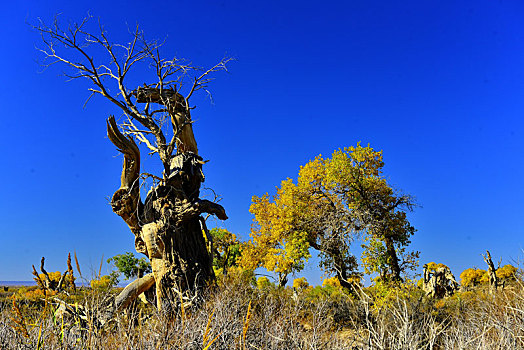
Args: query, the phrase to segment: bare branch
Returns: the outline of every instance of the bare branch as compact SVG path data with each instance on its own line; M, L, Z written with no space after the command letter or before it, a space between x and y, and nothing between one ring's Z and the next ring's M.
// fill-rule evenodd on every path
M199 154L192 130L192 123L188 101L195 91L206 91L214 73L222 70L227 71L227 65L232 59L226 57L209 69L203 69L182 58L174 57L167 59L162 57L160 50L165 42L154 40L147 40L137 24L130 32L129 43L121 44L113 43L99 20L94 29L90 28L92 16L88 16L81 21L63 27L56 16L51 25L47 25L41 20L33 27L41 36L43 45L39 50L44 56L44 68L59 63L69 68L64 74L69 80L86 79L91 83L90 94L84 105L95 95L101 95L122 110L129 119L141 125L134 124L125 130L126 134L131 135L146 146L152 153L158 153L164 167L164 172L168 177L170 163L174 153L192 152ZM138 89L126 87L126 78L130 72L139 62L148 63L148 72L153 80L147 81ZM146 91L157 90L158 94L157 98L144 100L138 94L139 90ZM186 87L190 88L185 98L181 91ZM146 102L145 106L141 109L137 104ZM153 107L152 104L159 104L160 108Z
M158 148L153 146L150 142L145 135L145 134L152 133L151 131L147 130L139 130L136 126L132 121L129 117L127 121L121 125L128 127L128 128L125 132L134 135L140 143L144 143L152 152L153 153L158 153Z
M194 81L190 91L185 98L186 100L186 106L188 101L195 91L202 89L206 89L208 84L215 78L207 77L212 73L217 72L222 70L227 72L227 64L234 59L230 57L224 57L221 61L211 68L207 70L202 74L198 77L194 78Z

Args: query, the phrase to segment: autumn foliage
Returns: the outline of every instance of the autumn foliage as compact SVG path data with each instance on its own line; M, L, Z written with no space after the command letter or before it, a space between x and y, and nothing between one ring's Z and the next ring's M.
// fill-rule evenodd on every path
M393 189L382 172L383 165L382 152L358 145L335 151L328 159L320 155L300 168L297 180L289 179L283 181L273 197L268 194L253 197L250 211L254 216L249 242L244 245L240 262L241 266L252 269L263 267L278 274L282 286L287 280L287 275L302 270L311 255L310 249L316 250L321 258L320 266L326 274L336 276L343 287L351 288L351 278L357 275L357 258L350 250L353 240L363 237L366 242L363 262L367 272L380 274L385 279L400 280L402 272L415 267L419 253L405 251L415 230L407 219L406 213L413 208L414 202L412 198Z
M487 271L482 269L472 268L468 268L460 274L461 283L464 287L468 288L477 286L489 283L489 276ZM516 279L517 268L509 264L504 265L504 266L497 269L496 272L497 277L502 281L515 281Z

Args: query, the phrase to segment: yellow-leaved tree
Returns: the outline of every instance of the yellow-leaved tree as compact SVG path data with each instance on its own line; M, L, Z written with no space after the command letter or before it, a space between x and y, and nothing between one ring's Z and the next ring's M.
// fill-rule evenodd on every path
M302 290L306 289L310 286L306 278L305 277L301 277L293 280L293 288L297 290Z
M468 268L461 273L460 276L462 286L467 287L473 287L478 285L482 283L483 278L485 275L488 279L486 270L474 268Z
M409 239L415 231L406 218L406 211L411 210L414 204L410 196L398 193L388 184L382 173L382 152L358 145L335 151L330 158L324 158L320 155L300 168L296 183L291 179L284 180L272 198L267 193L261 197L253 196L250 212L255 215L249 240L243 247L240 263L245 268L263 267L279 274L281 286L286 283L288 274L300 271L310 256L310 248L318 251L320 258L320 266L328 275L335 275L343 287L352 289L351 278L357 275L357 259L350 251L351 242L362 234L384 247L383 252L366 256L365 263L367 271L378 272L386 278L400 280L403 267L407 267L397 253L410 243Z
M496 274L499 279L507 281L512 281L516 280L517 273L518 269L514 266L509 264L507 264L502 267L500 267L496 270Z
M473 268L469 268L460 273L461 284L465 287L474 287L483 284L489 283L489 275L487 271L482 269ZM503 282L507 282L514 281L516 278L517 268L512 265L508 264L496 269L496 274L497 278Z

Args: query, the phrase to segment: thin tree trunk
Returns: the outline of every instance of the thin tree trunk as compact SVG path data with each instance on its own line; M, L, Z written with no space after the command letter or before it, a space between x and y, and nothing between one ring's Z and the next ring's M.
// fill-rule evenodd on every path
M338 247L332 251L332 258L334 262L334 266L336 271L336 275L339 282L341 286L351 293L356 295L357 291L353 283L349 280L350 276L348 274L349 268L344 261L342 257L342 253Z
M386 246L386 250L388 257L388 262L390 266L391 272L391 280L393 281L397 281L402 282L401 273L401 271L398 258L394 244L391 238L385 236L384 241Z
M283 272L279 273L278 283L279 287L285 287L288 281L288 275L285 273L281 273Z
M498 289L498 287L500 287L504 288L505 283L504 282L500 282L496 274L496 269L493 262L489 251L487 249L486 251L486 255L484 256L483 257L488 266L488 271L487 271L489 278L490 289L489 289L491 294L492 293Z

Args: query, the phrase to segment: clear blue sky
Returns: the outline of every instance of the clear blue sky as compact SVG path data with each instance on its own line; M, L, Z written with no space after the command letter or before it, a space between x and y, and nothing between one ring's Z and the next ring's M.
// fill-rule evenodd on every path
M213 64L227 53L238 60L213 83L214 105L202 99L193 115L200 154L211 161L205 166L206 184L220 194L230 219L222 225L247 240L252 218L248 212L251 196L271 192L287 177L295 177L300 166L320 153L327 155L335 149L361 142L384 151L385 172L395 186L415 196L420 206L409 218L418 230L411 245L422 252L421 262L439 261L450 266L456 275L471 265L485 268L480 254L489 248L495 260L501 257L504 263L524 257L524 121L524 4L520 1L341 1L337 2L299 1L192 1L163 2L99 1L6 1L0 14L2 84L0 84L2 169L0 178L3 188L0 210L2 243L0 247L0 280L31 280L31 266L45 256L49 270L64 270L67 253L76 250L84 270L97 269L101 258L133 250L133 237L124 222L112 212L107 200L119 186L121 158L105 135L105 119L117 110L101 97L92 99L83 110L82 106L89 95L86 82L65 82L59 66L42 72L36 61L41 57L35 48L40 38L25 22L34 23L39 16L48 23L57 12L66 20L79 20L89 12L100 18L114 38L124 38L128 27L138 22L150 38L167 38L166 55L177 54L203 66ZM312 283L318 282L320 273L313 262L304 273Z

